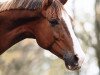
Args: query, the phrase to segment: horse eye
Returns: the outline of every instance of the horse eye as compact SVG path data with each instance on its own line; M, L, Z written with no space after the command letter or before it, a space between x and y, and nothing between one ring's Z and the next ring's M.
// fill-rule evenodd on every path
M58 25L59 24L58 20L54 19L50 21L48 22L50 22L52 26Z

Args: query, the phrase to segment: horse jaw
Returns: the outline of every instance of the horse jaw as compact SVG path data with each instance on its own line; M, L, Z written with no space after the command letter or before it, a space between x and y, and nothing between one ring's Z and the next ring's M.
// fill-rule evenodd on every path
M66 16L66 12L63 11L62 16L66 24L71 36L73 44L73 47L75 55L77 55L77 56L79 60L78 61L78 65L81 66L82 66L83 63L85 59L85 55L83 51L77 38L75 35L74 31L73 30L72 25L70 20L70 16L69 18L68 13ZM64 6L64 8L65 8L65 7ZM67 11L67 10L66 9L66 11Z

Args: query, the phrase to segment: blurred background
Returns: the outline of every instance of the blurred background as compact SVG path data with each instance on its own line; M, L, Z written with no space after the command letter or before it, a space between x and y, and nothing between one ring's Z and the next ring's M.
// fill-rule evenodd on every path
M79 71L70 71L66 69L63 61L48 51L46 50L44 50L37 45L36 40L32 39L26 39L18 43L5 52L4 54L0 55L0 75L100 75L100 0L69 0L65 6L67 10L68 8L68 13L74 18L73 23L73 27L77 36L80 41L82 47L86 55L86 59L82 67ZM0 0L0 2L4 2L6 0ZM69 12L72 11L73 11L73 13Z

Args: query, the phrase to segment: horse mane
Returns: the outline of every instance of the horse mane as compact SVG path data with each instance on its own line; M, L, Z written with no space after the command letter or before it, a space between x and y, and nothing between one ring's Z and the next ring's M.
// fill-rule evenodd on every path
M7 11L5 10L18 9L22 9L31 10L35 10L39 9L41 12L41 10L45 4L47 0L9 0L3 3L0 3L0 12ZM50 9L46 14L47 18L49 14L50 15L54 17L55 15L53 14L57 14L56 15L60 20L62 13L63 7L62 3L58 0L53 0L52 4L50 5Z
M0 12L7 10L14 9L30 9L28 10L41 9L42 8L44 4L47 0L8 0L8 1L1 3L0 4ZM52 2L51 6L53 9L54 10L58 11L57 12L57 13L61 12L61 11L63 7L62 2L61 4L59 0L53 0L53 4Z
M3 11L13 9L35 9L40 8L42 4L42 0L9 0L5 2L0 4L0 11Z

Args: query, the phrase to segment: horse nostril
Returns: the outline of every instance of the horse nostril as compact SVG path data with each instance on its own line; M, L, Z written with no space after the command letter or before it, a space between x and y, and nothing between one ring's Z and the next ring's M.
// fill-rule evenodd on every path
M77 55L74 55L74 60L78 62L79 59Z
M77 55L74 55L74 60L73 58L74 62L74 65L77 66L79 65L78 62L79 59Z

